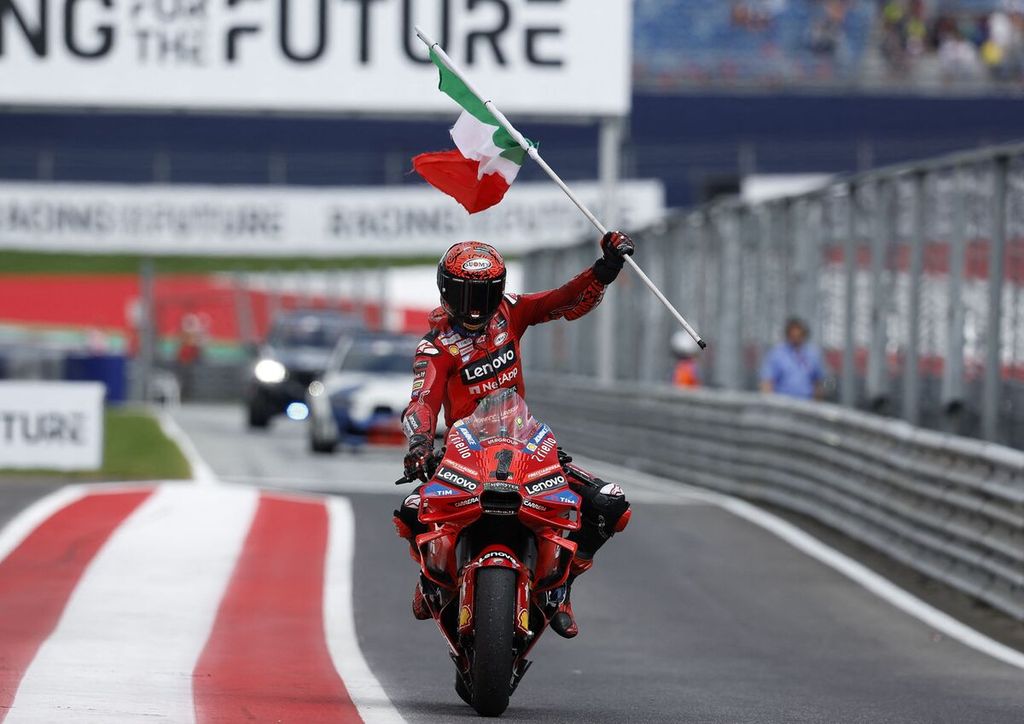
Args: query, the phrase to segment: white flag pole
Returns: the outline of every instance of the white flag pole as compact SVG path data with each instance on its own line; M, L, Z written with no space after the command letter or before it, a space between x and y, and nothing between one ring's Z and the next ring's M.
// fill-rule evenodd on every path
M491 100L484 100L485 105L510 135L548 175L603 236L608 230L576 195L540 155L537 149L529 144L527 140L509 121ZM706 347L706 343L682 316L654 283L630 256L626 256L625 261L637 274L644 283L702 349ZM449 70L462 81L471 92L482 100L487 97L478 91L439 44L435 42L417 26L415 30L417 36L430 50L434 51Z

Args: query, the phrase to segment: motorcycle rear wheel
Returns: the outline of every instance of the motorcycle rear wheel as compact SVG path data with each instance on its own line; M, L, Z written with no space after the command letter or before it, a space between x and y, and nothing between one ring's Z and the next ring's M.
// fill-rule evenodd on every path
M477 713L486 717L500 716L508 706L510 696L513 667L514 606L516 590L516 572L506 568L481 568L476 574L475 595L475 638L472 671L472 704Z

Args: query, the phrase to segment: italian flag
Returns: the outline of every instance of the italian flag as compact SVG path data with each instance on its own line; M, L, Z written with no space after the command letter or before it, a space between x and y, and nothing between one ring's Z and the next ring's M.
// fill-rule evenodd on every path
M429 56L440 71L440 90L447 94L463 108L463 112L450 132L458 150L420 154L413 159L414 168L427 182L455 199L471 214L484 210L500 202L516 177L527 154L501 125L482 100L473 93L458 76L451 71L432 49Z

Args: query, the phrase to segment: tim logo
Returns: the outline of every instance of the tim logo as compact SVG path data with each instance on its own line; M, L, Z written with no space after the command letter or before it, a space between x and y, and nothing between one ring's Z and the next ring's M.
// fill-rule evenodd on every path
M513 343L509 343L495 351L488 357L474 361L461 368L460 376L464 384L471 385L496 377L498 373L516 363L516 351Z

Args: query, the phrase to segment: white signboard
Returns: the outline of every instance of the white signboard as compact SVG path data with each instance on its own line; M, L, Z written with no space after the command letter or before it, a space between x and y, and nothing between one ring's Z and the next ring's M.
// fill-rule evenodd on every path
M507 113L574 116L625 115L630 106L632 0L5 0L0 3L0 104L376 113L457 112L455 105L437 90L437 74L413 28L420 24Z
M540 245L569 244L596 232L552 182L516 183L501 204L471 216L451 198L425 184L414 187L344 187L331 189L291 187L221 187L162 185L0 183L0 248L42 251L162 255L295 256L325 257L440 254L453 242L471 239L493 242L508 252L521 252ZM664 188L659 181L626 181L618 185L621 227L632 230L659 220L664 214ZM572 185L586 204L599 210L602 196L599 183Z
M104 387L101 383L83 382L38 382L0 381L0 469L96 470L102 465Z

